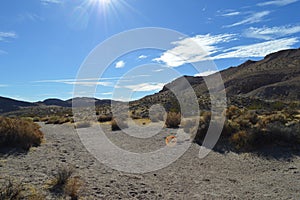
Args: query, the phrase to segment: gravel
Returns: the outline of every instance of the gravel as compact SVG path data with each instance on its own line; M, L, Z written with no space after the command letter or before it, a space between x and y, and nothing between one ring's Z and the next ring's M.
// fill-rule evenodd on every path
M300 156L291 156L285 152L279 152L279 157L268 157L247 153L238 154L233 152L221 153L212 151L204 159L199 159L198 155L200 146L193 143L184 155L167 167L159 170L142 174L125 173L112 169L96 160L84 147L71 124L57 125L47 125L41 124L46 140L41 146L30 150L27 154L14 155L4 154L0 155L0 178L9 177L15 178L26 184L34 186L45 195L47 199L58 199L63 197L50 192L47 188L47 184L52 180L54 175L61 166L69 166L75 169L74 176L79 176L84 183L80 193L81 199L207 199L300 199ZM163 129L161 133L147 139L139 139L130 137L119 131L111 132L108 124L103 124L103 128L110 139L121 148L144 152L165 146L165 137L175 131L171 129Z

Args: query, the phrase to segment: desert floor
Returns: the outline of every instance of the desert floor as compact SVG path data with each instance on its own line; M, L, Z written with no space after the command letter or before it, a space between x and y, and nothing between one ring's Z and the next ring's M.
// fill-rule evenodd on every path
M120 172L102 164L89 153L83 145L72 125L47 125L41 124L45 137L45 142L39 147L31 149L27 154L14 155L2 154L0 158L0 177L13 177L36 188L47 196L47 199L64 199L59 194L51 192L46 188L60 166L70 166L74 168L74 176L79 176L84 183L80 193L81 199L198 199L300 199L300 157L290 153L289 149L270 150L270 156L260 156L250 153L243 153L239 154L232 152L223 153L212 151L203 159L198 159L199 145L193 143L185 154L166 168L143 174L136 174ZM109 138L121 148L129 150L146 151L165 145L165 136L173 131L172 129L163 129L162 133L155 136L150 139L133 139L120 131L110 132L108 124L102 126Z

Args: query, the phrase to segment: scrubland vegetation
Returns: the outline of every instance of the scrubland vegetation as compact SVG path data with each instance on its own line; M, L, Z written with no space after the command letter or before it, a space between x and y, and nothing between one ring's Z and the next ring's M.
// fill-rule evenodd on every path
M40 130L39 131L40 127L38 124L34 123L30 120L26 119L15 119L3 117L0 117L0 147L20 148L25 150L29 150L30 147L35 146L39 146L41 143L43 139L43 134Z
M298 111L292 111L288 109L283 109L283 110L267 112L250 110L245 108L239 108L235 106L229 106L224 114L226 118L221 135L221 139L225 139L235 150L243 150L241 151L253 150L262 146L271 145L295 145L300 144L300 120ZM201 143L208 129L209 123L212 121L210 112L202 112L199 125L194 138L194 142ZM193 132L190 120L182 124L185 132Z

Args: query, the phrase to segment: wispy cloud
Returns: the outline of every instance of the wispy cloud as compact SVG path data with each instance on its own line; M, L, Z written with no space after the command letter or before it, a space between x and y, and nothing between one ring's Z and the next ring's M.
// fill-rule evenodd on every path
M18 14L18 19L21 21L25 21L27 20L34 21L34 22L43 20L44 19L40 16L36 14L27 12L19 15Z
M62 4L63 3L62 0L40 0L43 5L56 4Z
M186 38L179 41L173 42L175 46L174 48L165 52L158 58L153 59L153 61L166 63L170 67L177 67L187 63L200 62L198 61L206 60L208 56L215 53L219 50L216 45L220 43L225 43L236 39L235 34L227 34L213 35L208 34L204 35L198 35L194 37L190 38Z
M241 13L237 11L232 11L234 12L230 12L223 14L222 15L222 16L227 17L232 16L236 16L241 14Z
M293 45L299 42L298 38L293 37L295 38L285 38L268 41L249 45L239 46L227 49L225 53L221 53L211 58L213 59L234 58L238 58L259 57L263 57L267 55L268 54L281 50L292 48Z
M230 25L224 26L227 27L231 27L247 24L251 24L261 22L264 18L266 16L270 14L272 12L268 11L263 11L255 13L254 13L249 16L245 17L246 18L240 21L235 23L234 23Z
M209 70L207 71L195 74L194 76L208 76L217 72L219 71L213 70Z
M114 93L110 92L106 92L102 93L99 94L103 95L112 95Z
M63 83L71 85L75 85L90 86L100 85L103 86L110 86L114 85L110 82L106 82L92 81L83 81L79 82L75 81L76 82L63 82Z
M116 88L124 88L129 89L133 91L140 92L146 92L158 90L162 89L163 87L166 83L139 83L141 84L129 85L117 85Z
M148 57L149 56L143 55L141 55L137 58L142 59L144 59Z
M297 26L288 26L270 27L257 28L251 27L248 29L244 31L244 36L251 38L255 38L260 39L269 40L273 39L290 35L300 32L300 27L299 25Z
M123 68L125 66L125 62L121 60L122 61L118 61L115 65L115 68Z
M0 41L6 41L8 39L13 39L17 38L17 34L14 32L0 32Z
M266 6L270 5L283 6L293 3L297 2L299 0L272 0L274 1L269 1L256 4L259 6Z
M117 80L121 77L112 77L110 78L100 78L102 79L96 78L78 79L66 79L48 80L44 80L34 81L34 83L59 83L71 85L75 85L90 86L100 85L103 86L111 86L114 84L111 82L107 80Z
M57 83L72 82L76 82L93 81L98 81L113 80L117 80L121 78L122 77L110 77L108 78L94 78L78 79L56 79L48 80L44 80L32 81L35 83Z
M160 72L166 70L164 69L155 69L157 70L153 70L153 72Z
M2 84L0 84L0 87L8 87L8 85Z

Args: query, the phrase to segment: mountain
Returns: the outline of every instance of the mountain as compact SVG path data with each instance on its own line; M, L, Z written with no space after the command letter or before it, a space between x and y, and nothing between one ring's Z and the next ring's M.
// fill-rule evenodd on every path
M109 99L101 99L85 97L78 97L70 99L64 101L64 100L54 98L46 99L46 100L33 103L15 100L10 98L0 97L0 113L5 113L15 111L22 110L22 112L16 112L16 116L18 113L22 113L31 112L34 110L49 110L50 108L57 107L57 110L59 107L66 108L71 108L72 106L73 101L76 102L80 102L80 104L84 105L87 103L95 103L96 106L107 106L111 105L112 102L116 102L118 101L113 101Z
M36 106L36 104L35 103L31 103L23 101L20 101L9 98L4 97L0 97L0 113L8 112L10 111L14 111L19 109L23 107L29 107Z
M223 80L228 102L243 106L247 106L250 104L257 103L267 105L262 102L278 101L277 100L286 102L295 101L300 101L300 49L294 49L284 50L267 55L261 61L255 61L249 60L238 66L228 68L219 72ZM219 74L213 74L206 77L183 76L165 85L162 90L157 93L145 97L137 101L132 102L131 104L133 108L142 105L147 107L158 103L163 104L165 108L172 107L172 104L177 101L175 96L171 91L179 91L186 97L190 96L191 92L190 87L185 83L188 81L197 95L199 103L201 109L208 109L210 104L209 92L204 79L210 79Z
M67 107L71 107L72 105L72 101L71 103L67 101L62 100L53 98L49 98L51 99L47 99L43 101L38 102L36 103L40 105L51 106L56 106Z
M231 67L220 72L223 80L227 96L231 97L234 96L257 98L265 100L282 100L287 101L300 100L300 48L298 49L293 49L280 51L266 56L265 58L259 61L253 61L249 60L242 64L236 67ZM186 79L194 89L198 95L207 94L208 91L203 77L199 77L183 76L166 85L156 96L170 90L167 88L175 88L178 90L183 90L187 89L183 79ZM215 76L217 74L214 74L207 77L208 78Z
M273 101L277 100L284 101L300 101L300 48L298 49L294 49L284 50L267 55L261 61L253 61L249 60L239 66L231 67L220 72L221 76L223 80L226 92L229 102L231 102L242 99L244 103L250 100L248 99L253 99L267 101ZM212 78L218 74L213 74L206 77L183 76L165 85L161 91L155 94L147 96L139 100L130 102L131 108L143 107L144 106L148 107L154 104L159 103L163 104L168 110L177 99L171 91L174 90L179 91L187 97L193 92L187 87L186 81L188 81L194 90L199 100L200 108L209 108L209 93L205 81L207 79ZM86 102L95 102L96 106L104 106L109 105L114 101L107 99L102 100L94 98L89 98L85 97L70 99L65 101L58 99L49 99L35 103L31 103L0 97L0 113L15 111L21 108L28 107L47 107L55 106L67 108L72 106L72 101L79 101L84 104Z

